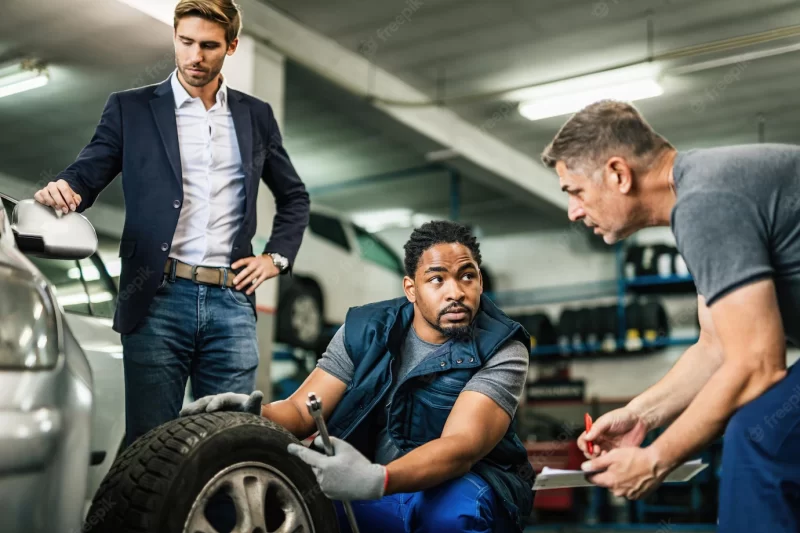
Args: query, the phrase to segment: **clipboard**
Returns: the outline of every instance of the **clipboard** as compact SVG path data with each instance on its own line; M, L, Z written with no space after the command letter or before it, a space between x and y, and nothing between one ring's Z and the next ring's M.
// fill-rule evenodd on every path
M533 491L542 490L597 486L586 478L587 474L594 473L577 470L564 470L546 467L536 476ZM664 483L682 483L687 482L708 467L708 464L702 463L700 459L688 461L676 468L665 478Z

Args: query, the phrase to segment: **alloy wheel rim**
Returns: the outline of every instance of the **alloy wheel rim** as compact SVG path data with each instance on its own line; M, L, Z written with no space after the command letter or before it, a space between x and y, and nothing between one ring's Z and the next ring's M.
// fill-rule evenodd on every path
M203 488L196 498L185 523L183 533L220 533L206 518L206 509L213 496L221 490L225 491L233 502L236 514L236 525L231 533L315 533L308 508L305 502L310 495L303 493L281 472L267 464L256 462L245 462L232 465L216 474Z

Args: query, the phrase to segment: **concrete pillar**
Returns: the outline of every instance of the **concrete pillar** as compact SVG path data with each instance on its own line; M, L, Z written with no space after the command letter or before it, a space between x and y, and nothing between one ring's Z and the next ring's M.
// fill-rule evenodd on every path
M241 36L239 46L233 56L227 58L222 72L225 77L229 87L249 94L269 103L274 111L279 126L283 131L285 74L285 57L245 34ZM260 286L256 292L258 307L257 327L260 362L256 380L256 388L264 393L265 404L272 399L271 365L274 339L275 335L278 279L271 279ZM261 181L259 188L257 203L257 232L253 241L254 253L261 253L271 233L275 209L274 197L266 185Z

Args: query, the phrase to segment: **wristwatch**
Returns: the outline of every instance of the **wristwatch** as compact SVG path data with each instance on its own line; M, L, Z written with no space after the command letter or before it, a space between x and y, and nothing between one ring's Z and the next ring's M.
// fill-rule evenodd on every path
M277 253L267 253L272 259L275 266L279 269L280 273L283 273L287 271L289 267L289 260L283 256Z

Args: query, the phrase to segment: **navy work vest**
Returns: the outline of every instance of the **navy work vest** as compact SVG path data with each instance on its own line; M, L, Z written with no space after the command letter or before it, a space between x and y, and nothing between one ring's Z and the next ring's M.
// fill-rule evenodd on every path
M367 457L374 461L377 434L385 423L389 434L403 454L441 436L446 421L459 395L469 380L508 340L516 339L529 347L531 338L521 325L511 320L484 295L473 323L473 332L469 340L447 342L410 371L391 398L389 394L393 381L392 362L400 356L400 349L414 317L414 305L404 297L352 308L348 312L345 324L345 346L354 365L354 376L327 423L330 434L347 441ZM516 416L500 443L471 469L492 487L497 498L521 528L532 509L533 499L532 489L535 474L528 460L526 449L515 433Z

